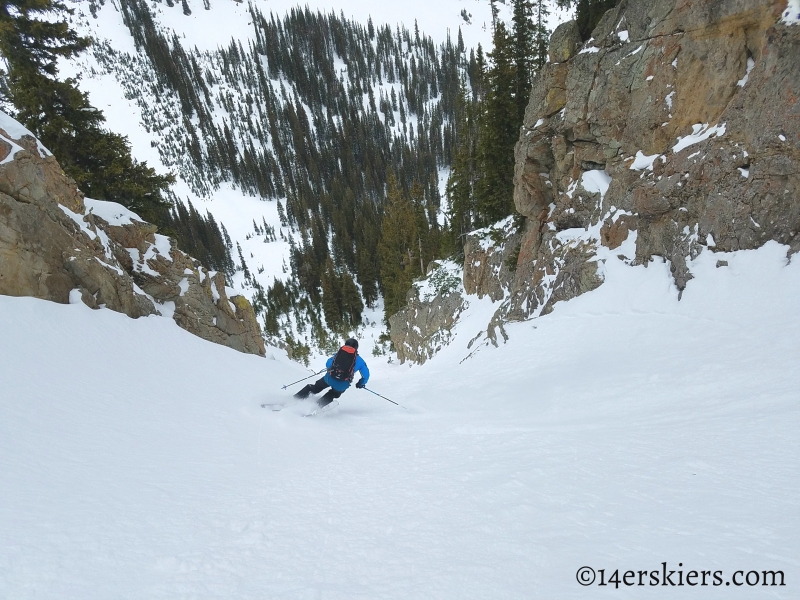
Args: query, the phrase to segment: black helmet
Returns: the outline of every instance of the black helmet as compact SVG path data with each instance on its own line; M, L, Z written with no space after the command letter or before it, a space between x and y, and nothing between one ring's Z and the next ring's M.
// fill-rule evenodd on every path
M346 340L344 345L347 346L354 347L357 351L358 347L358 342L355 338L351 338L347 340Z

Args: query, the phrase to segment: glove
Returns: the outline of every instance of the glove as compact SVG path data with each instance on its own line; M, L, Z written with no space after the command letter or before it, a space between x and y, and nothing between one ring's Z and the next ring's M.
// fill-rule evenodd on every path
M366 384L363 379L360 379L356 384L356 388L360 389L364 388Z

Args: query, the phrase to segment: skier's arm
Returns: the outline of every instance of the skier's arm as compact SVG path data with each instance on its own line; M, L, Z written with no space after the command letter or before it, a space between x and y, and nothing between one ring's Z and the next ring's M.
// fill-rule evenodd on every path
M362 386L366 384L370 376L369 370L364 360L359 357L360 365L358 369L361 377L360 383Z
M330 370L334 360L334 357L331 357L327 360L326 365L326 369L329 370Z

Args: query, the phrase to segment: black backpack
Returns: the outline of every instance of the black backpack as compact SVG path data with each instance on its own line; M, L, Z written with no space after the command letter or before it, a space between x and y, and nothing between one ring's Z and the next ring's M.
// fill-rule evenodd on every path
M351 382L353 378L357 354L356 349L350 346L345 345L340 348L335 356L329 372L332 377L339 381L346 381Z

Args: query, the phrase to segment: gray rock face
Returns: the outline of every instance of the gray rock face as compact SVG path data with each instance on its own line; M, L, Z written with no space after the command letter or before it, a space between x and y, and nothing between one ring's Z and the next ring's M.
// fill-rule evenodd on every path
M507 297L514 279L513 268L522 234L516 230L511 217L498 224L470 233L465 242L465 258L463 268L451 262L437 263L424 279L414 284L408 294L406 307L390 318L390 337L402 365L406 360L422 364L452 340L451 330L461 314L469 305L468 296L488 297L494 302L502 301ZM502 322L493 320L488 329L488 339L496 344L495 330L499 330L503 335Z
M576 54L581 44L581 38L577 23L574 20L563 23L556 28L551 36L548 51L549 59L550 63L559 63L567 61Z
M480 298L487 296L495 302L505 299L514 279L514 253L519 250L521 238L520 232L516 231L511 217L493 226L472 232L466 236L464 251L463 285L466 293Z
M200 337L244 352L265 355L265 349L253 309L243 296L227 296L223 274L209 272L196 261L176 248L170 239L156 234L156 226L132 219L119 224L111 224L94 214L86 214L84 199L73 181L64 174L52 156L45 156L31 136L13 139L5 130L0 129L0 295L30 296L67 304L77 289L83 302L92 308L103 306L134 318L155 314L171 314L179 326Z
M753 0L694 2L687 0L624 0L601 19L588 46L575 53L572 23L559 26L551 41L551 60L536 77L515 153L514 203L525 219L515 271L476 270L475 262L498 265L499 257L490 259L469 240L466 247L464 286L469 293L486 294L501 301L486 336L494 341L493 330L509 320L522 320L549 313L556 302L573 298L603 284L596 265L599 246L615 250L625 244L629 264L648 264L655 256L669 260L676 287L681 291L692 277L687 260L704 251L730 251L756 248L772 240L788 245L793 253L800 250L800 28L779 21L786 2Z
M408 294L406 307L389 319L391 339L401 364L407 361L422 364L450 342L452 329L461 313L468 305L465 300L460 278L460 268L452 263L434 265L424 280L413 285Z
M800 27L787 27L780 22L781 3L752 0L707 3L650 1L624 2L604 16L594 32L592 45L562 64L548 64L536 80L515 156L515 205L528 220L506 317L522 319L548 312L555 300L568 299L600 285L600 278L592 275L593 243L615 248L637 230L635 264L647 264L654 255L669 259L676 285L681 291L692 276L686 262L709 245L725 251L758 247L773 239L797 249L800 220L800 120L793 113L800 113ZM578 248L565 249L557 234L570 228L590 228L600 223L600 236ZM604 195L584 183L598 172L611 178ZM558 274L549 291L541 287L548 274Z

